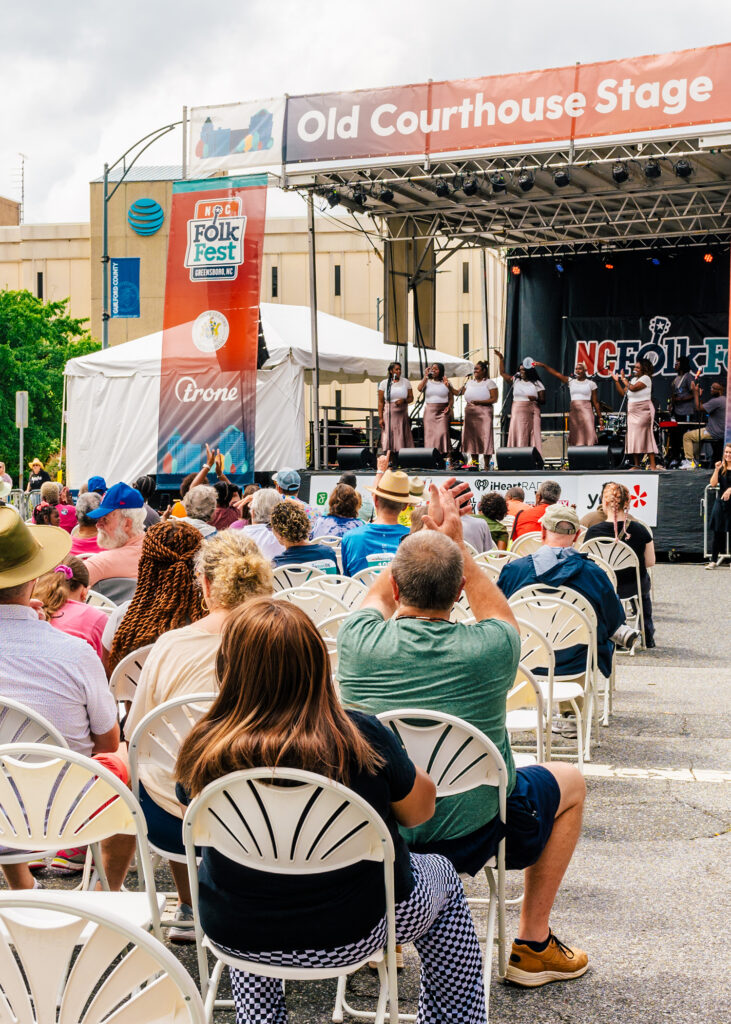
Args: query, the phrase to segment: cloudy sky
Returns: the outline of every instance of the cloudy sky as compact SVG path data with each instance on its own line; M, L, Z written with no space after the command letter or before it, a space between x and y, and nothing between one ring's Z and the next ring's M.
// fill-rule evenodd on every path
M411 0L370 0L366 3L337 4L329 0L246 0L240 5L218 5L189 0L129 0L117 5L81 0L38 0L30 6L23 0L2 0L0 51L0 194L19 199L20 152L26 155L26 222L88 221L88 181L101 175L105 160L112 163L133 141L159 126L180 119L182 106L222 103L292 93L344 90L437 79L456 79L681 49L731 41L731 4L726 0L566 0L554 4L545 0ZM143 163L180 162L180 133L147 152ZM297 199L273 196L273 212L286 212Z

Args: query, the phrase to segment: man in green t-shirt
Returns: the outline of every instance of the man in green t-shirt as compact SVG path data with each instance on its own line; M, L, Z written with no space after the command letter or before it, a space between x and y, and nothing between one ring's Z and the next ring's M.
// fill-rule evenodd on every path
M515 770L505 725L506 697L515 680L521 646L517 624L506 599L470 555L464 544L458 504L448 482L438 490L432 486L424 530L403 539L390 566L382 571L357 612L344 621L338 636L338 677L344 702L374 713L406 707L440 711L461 717L485 733L499 748L508 770L506 831L499 822L496 789L486 786L438 801L434 817L424 825L404 832L412 852L444 854L458 869L475 875L496 851L503 833L506 837L506 863L509 868L525 869L525 891L518 931L506 977L527 988L580 976L589 967L587 954L560 943L549 929L549 916L559 885L579 838L585 793L583 778L575 766L559 762ZM464 588L476 623L450 623L451 609Z

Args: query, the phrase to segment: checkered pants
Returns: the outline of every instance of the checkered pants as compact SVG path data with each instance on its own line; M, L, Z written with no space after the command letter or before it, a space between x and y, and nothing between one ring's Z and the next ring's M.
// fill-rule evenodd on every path
M411 854L415 887L408 899L396 905L396 939L398 943L413 942L420 956L421 972L417 1024L442 1024L451 1020L466 1024L486 1024L481 954L474 926L459 877L450 862L442 856ZM281 980L257 975L229 967L237 1024L287 1024L288 1019ZM267 964L319 967L359 962L386 943L386 921L384 917L365 939L329 950L251 953L220 947L233 955Z

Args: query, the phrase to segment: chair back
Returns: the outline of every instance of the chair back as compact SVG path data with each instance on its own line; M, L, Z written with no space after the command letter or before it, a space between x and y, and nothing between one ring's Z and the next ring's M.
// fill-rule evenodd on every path
M341 626L350 616L350 612L341 612L330 617L319 623L317 627L318 631L330 650L336 649L337 636Z
M627 543L618 539L610 538L600 538L596 537L582 544L580 550L586 554L598 556L612 568L615 572L628 569L635 569L639 585L640 568L638 556Z
M132 579L124 577L111 577L106 579L97 581L94 588L95 592L111 600L115 606L132 599L136 590L137 582L136 578Z
M382 566L367 567L354 574L352 578L362 583L367 589L371 587L378 577L380 573L385 566L381 565Z
M496 583L500 575L504 563L493 559L488 559L486 558L482 560L477 560L481 570L486 573L492 582Z
M587 670L591 667L592 650L596 632L587 616L580 608L557 597L545 594L535 596L511 597L509 603L517 618L526 620L544 636L554 651L567 649L576 645L583 645L587 647Z
M464 546L469 553L474 557L478 555L478 551L476 547L468 542L463 540Z
M324 575L323 570L307 563L280 566L273 571L273 587L275 592L298 587L303 585L312 578L316 576Z
M317 544L323 544L337 551L340 549L342 542L342 538L336 535L326 535L322 536L315 537Z
M324 592L319 589L303 586L296 588L281 591L273 595L275 599L288 601L303 610L313 621L317 625L336 614L349 611L344 602L337 597Z
M138 682L145 662L153 646L151 643L129 653L118 663L112 673L109 683L111 694L117 702L133 700L136 693Z
M68 746L67 742L58 729L42 715L21 703L5 697L0 697L0 745L16 743L48 744L63 748Z
M381 713L378 717L381 722L392 730L404 747L411 760L431 777L437 788L437 797L453 796L486 785L499 788L501 815L504 821L507 771L504 761L497 747L484 733L458 717L436 711L415 709L403 709Z
M516 557L513 551L494 548L489 551L479 554L475 560L479 562L483 560L497 562L498 564L502 562L508 561Z
M185 694L172 699L151 710L141 719L130 738L128 746L131 788L136 798L139 799L139 766L153 766L165 772L169 781L169 797L175 800L175 769L180 748L192 728L206 714L217 695L210 693Z
M521 600L525 598L534 598L541 599L545 597L553 597L579 608L596 630L597 620L596 611L591 603L584 595L569 587L562 585L555 586L537 583L519 589L512 595L510 600Z
M617 588L617 577L614 569L600 556L589 551L586 552L589 559L600 567L605 572L616 592Z
M118 605L109 597L91 588L87 595L86 603L102 609L102 610L112 612Z
M578 549L580 549L583 542L583 539L588 529L589 528L580 524L578 531L578 535L572 546Z
M468 603L464 593L457 602L453 606L450 615L450 622L459 622L474 621L474 617Z
M544 732L544 714L545 702L540 687L533 673L524 664L519 664L513 686L506 698L507 727L510 728L511 712L526 711L534 712L535 718L532 726L536 733L536 756L539 763L544 761L545 757ZM523 731L521 726L517 726L515 731Z
M354 610L359 607L367 592L366 588L361 581L341 575L329 575L325 574L320 576L314 576L305 584L309 590L315 589L336 597L350 610Z
M104 907L89 902L88 893L32 891L0 892L0 1006L11 1007L9 1018L4 1012L1 1018L23 1024L48 1024L59 1020L60 1024L96 1024L101 1021L154 1021L160 1024L206 1024L206 1015L201 997L192 978L174 955L153 935Z
M511 552L514 556L523 557L531 554L538 550L542 545L542 533L533 531L522 535L512 542L511 548Z

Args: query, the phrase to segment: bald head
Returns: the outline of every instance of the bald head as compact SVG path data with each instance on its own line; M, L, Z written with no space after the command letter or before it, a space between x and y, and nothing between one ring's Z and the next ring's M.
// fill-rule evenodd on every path
M390 566L393 579L398 589L398 604L425 610L444 611L450 609L459 595L464 579L463 572L464 566L462 553L457 545L451 539L436 531L422 529L418 532L408 536L402 541Z

